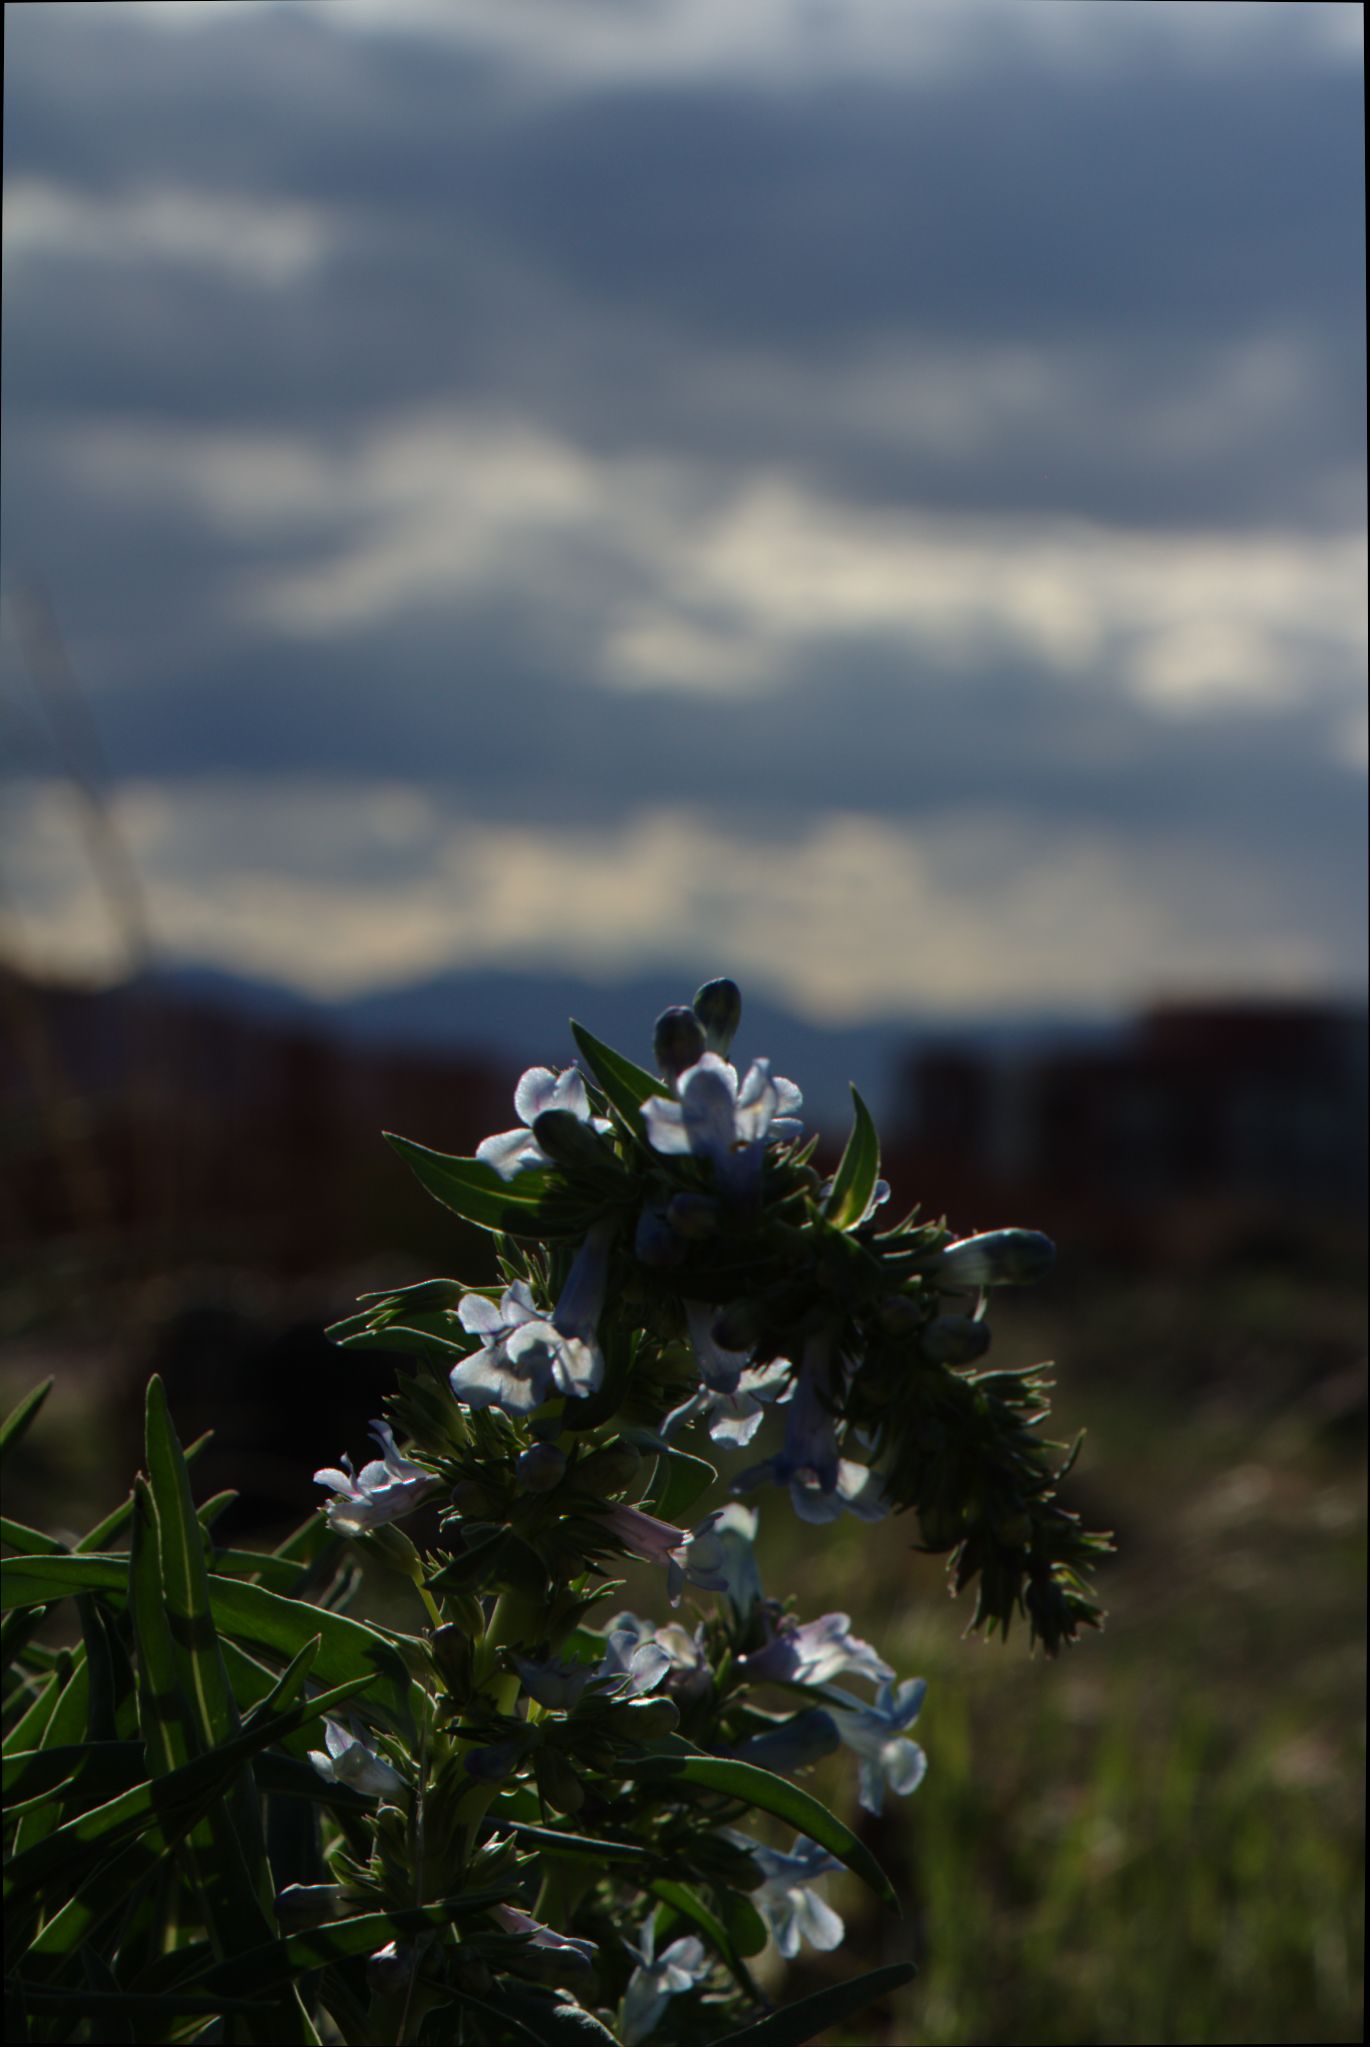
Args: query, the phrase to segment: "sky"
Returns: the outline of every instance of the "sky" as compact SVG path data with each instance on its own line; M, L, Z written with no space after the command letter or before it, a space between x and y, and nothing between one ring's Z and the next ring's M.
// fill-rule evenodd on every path
M24 659L15 592L45 591L100 744L109 818L139 877L156 951L338 997L461 968L733 976L816 1022L1044 1010L1109 1015L1161 996L1360 992L1365 976L1366 546L1362 25L1358 6L1146 0L325 0L7 7L5 15L1 880L12 953L42 969L115 974L124 962L68 776L70 739Z

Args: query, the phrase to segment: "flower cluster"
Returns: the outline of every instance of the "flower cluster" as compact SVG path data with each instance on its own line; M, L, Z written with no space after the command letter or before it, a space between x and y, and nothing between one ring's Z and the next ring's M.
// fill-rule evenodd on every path
M333 1333L340 1343L403 1352L414 1366L375 1427L383 1459L319 1471L328 1526L407 1578L428 1614L397 1697L409 1746L330 1722L314 1771L352 1806L334 1858L339 1880L384 1911L410 1909L419 1836L423 1897L447 1899L460 1939L426 1935L372 1957L377 1997L498 2010L539 2038L568 2004L619 2042L715 2038L760 2004L745 1958L769 1938L784 1959L841 1943L843 1923L815 1886L840 1866L882 1883L858 1837L810 1797L784 1788L825 1755L850 1755L852 1796L871 1814L918 1788L926 1761L910 1734L924 1695L836 1611L806 1621L764 1591L755 1553L759 1505L778 1492L806 1531L850 1514L870 1523L912 1512L923 1548L948 1552L954 1586L978 1584L975 1624L1004 1631L1017 1614L1051 1653L1097 1619L1084 1568L1105 1544L1057 1502L1040 1372L985 1373L992 1291L1041 1277L1053 1253L1040 1233L1012 1228L960 1238L914 1213L891 1224L874 1128L858 1095L847 1150L826 1180L815 1170L798 1087L758 1057L741 1074L728 1057L742 1007L734 984L717 980L657 1021L650 1072L573 1025L580 1065L527 1071L514 1094L519 1124L456 1160L395 1139L437 1198L494 1236L502 1268L493 1286L440 1281L374 1298ZM599 1628L592 1618L627 1558L659 1568L670 1621L620 1611ZM768 1835L766 1814L791 1826L787 1846Z

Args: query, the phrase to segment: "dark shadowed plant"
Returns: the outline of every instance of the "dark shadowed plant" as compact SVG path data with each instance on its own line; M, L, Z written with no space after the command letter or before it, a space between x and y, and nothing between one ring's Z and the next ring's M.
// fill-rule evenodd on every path
M334 1340L405 1359L372 1463L321 1468L328 1505L269 1555L215 1542L224 1496L198 1504L158 1379L147 1390L145 1466L124 1506L75 1545L5 1521L6 2033L17 2040L456 2042L709 2042L788 2047L842 2024L913 1976L903 1960L774 2009L751 1966L764 1951L833 1950L844 1935L821 1880L845 1867L893 1912L892 1886L862 1839L797 1781L827 1754L850 1752L868 1813L918 1788L925 1758L908 1734L924 1697L836 1612L805 1620L760 1584L753 1499L779 1492L816 1543L839 1517L915 1516L919 1548L947 1554L954 1589L974 1588L973 1627L1006 1634L1016 1615L1049 1655L1099 1619L1086 1571L1106 1544L1059 1503L1056 1487L1074 1455L1044 1440L1045 1373L988 1368L990 1292L1041 1277L1052 1261L1046 1238L1014 1228L956 1240L943 1220L887 1219L876 1132L859 1096L841 1164L823 1181L799 1123L800 1091L757 1059L743 1078L727 1060L741 999L725 980L658 1020L651 1073L573 1026L582 1066L525 1073L515 1098L521 1124L460 1159L391 1139L436 1198L495 1237L503 1277L488 1291L444 1279L366 1298ZM660 1566L673 1620L606 1608L627 1558ZM362 1558L393 1578L409 1631L349 1615ZM773 1447L730 1475L734 1498L705 1512L717 1464L773 1429ZM42 1622L69 1598L80 1620L76 1647L47 1646ZM39 1412L42 1387L5 1424L10 1450Z

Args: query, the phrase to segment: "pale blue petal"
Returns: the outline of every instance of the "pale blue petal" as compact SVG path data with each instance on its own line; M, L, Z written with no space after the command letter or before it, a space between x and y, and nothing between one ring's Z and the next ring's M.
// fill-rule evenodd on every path
M886 1744L881 1755L881 1762L888 1785L899 1796L909 1795L920 1785L926 1773L926 1756L917 1743L899 1738Z
M526 1128L499 1134L485 1139L477 1146L475 1158L493 1168L503 1179L510 1180L527 1167L550 1164L547 1156L538 1145L530 1130Z
M697 1156L719 1161L728 1158L736 1138L734 1093L718 1068L723 1062L716 1062L712 1068L702 1060L684 1076L681 1083L681 1108L690 1151Z
M524 1072L517 1085L514 1097L514 1106L525 1126L531 1127L538 1115L551 1108L571 1105L557 1100L558 1076L546 1067L537 1066Z
M691 1145L684 1124L682 1107L679 1103L659 1096L651 1096L642 1104L642 1114L649 1142L654 1150L663 1155L683 1155L690 1153Z

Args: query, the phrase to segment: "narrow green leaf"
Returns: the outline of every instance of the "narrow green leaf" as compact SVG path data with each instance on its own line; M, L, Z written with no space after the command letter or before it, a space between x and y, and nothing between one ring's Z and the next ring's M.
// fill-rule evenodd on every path
M126 1555L101 1556L66 1553L5 1559L0 1564L0 1607L5 1611L58 1601L85 1592L122 1592L126 1591L128 1560Z
M316 1634L309 1642L305 1643L276 1682L271 1691L250 1716L250 1724L255 1724L261 1720L282 1712L295 1702L302 1690L321 1646L321 1636Z
M4 1875L5 1896L32 1908L40 1905L55 1888L70 1896L76 1884L109 1852L142 1835L153 1859L190 1831L247 1762L274 1743L353 1696L363 1687L358 1680L296 1705L170 1773L142 1783L70 1821L10 1861Z
M136 1785L147 1774L144 1747L141 1741L115 1741L103 1743L80 1743L46 1749L36 1748L7 1755L3 1764L3 1788L7 1812L41 1794L57 1795L60 1786L68 1785L88 1804L105 1800Z
M532 1168L508 1183L483 1161L446 1155L386 1131L386 1141L404 1158L423 1186L443 1204L473 1224L490 1231L523 1238L580 1234L594 1214L583 1203L568 1197L563 1176Z
M0 1539L10 1547L26 1555L58 1555L67 1553L68 1545L42 1532L4 1516L0 1521Z
M27 1393L0 1425L0 1458L19 1443L31 1423L37 1415L55 1382L53 1377L49 1377Z
M416 1713L422 1712L422 1696L395 1647L367 1624L241 1580L211 1577L211 1602L218 1627L227 1636L287 1663L317 1634L322 1642L312 1673L317 1682L333 1685L362 1678L368 1685L367 1712L397 1732L407 1732Z
M140 2021L160 2032L163 2024L182 2016L257 2013L262 2007L247 2000L176 1991L159 1995L74 1989L52 1989L24 1983L21 1987L26 2004L36 2013L50 2020L91 2018L116 2022L121 2019Z
M851 1089L854 1113L853 1126L826 1204L826 1219L838 1228L846 1229L859 1222L867 1209L876 1184L879 1167L879 1143L874 1123L855 1085Z
M724 2036L717 2047L798 2047L846 2020L871 2003L907 1984L918 1973L913 1963L899 1963L880 1968L797 2001L743 2029Z
M11 1756L41 1747L43 1733L59 1698L64 1679L59 1670L49 1672L5 1740L4 1752L7 1763Z
M305 1930L213 1966L189 1980L199 1987L211 1991L220 1986L254 1993L288 1982L307 1972L360 1955L369 1955L389 1942L432 1928L444 1928L483 1911L508 1896L504 1887L485 1892L451 1897L422 1906L361 1914Z
M656 1852L638 1844L593 1838L505 1817L496 1804L489 1809L499 1817L499 1823L519 1839L547 1854L602 1861L646 1862L656 1859Z
M73 1652L71 1670L41 1727L33 1730L31 1745L35 1747L59 1747L80 1744L86 1724L89 1681L83 1644ZM49 1834L59 1821L57 1807L38 1805L20 1819L11 1847L13 1855L17 1855Z
M641 1138L643 1131L641 1104L654 1094L672 1099L669 1085L619 1054L572 1019L570 1027L578 1048L588 1064L604 1093L636 1134Z
M644 1504L652 1514L668 1522L681 1524L690 1509L717 1478L717 1469L706 1460L670 1447L659 1457L651 1489Z
M898 1900L892 1886L869 1849L817 1799L799 1787L751 1763L688 1752L683 1742L680 1749L621 1759L613 1765L616 1773L635 1778L667 1780L719 1792L779 1817L827 1849L867 1884L880 1899L898 1911Z

